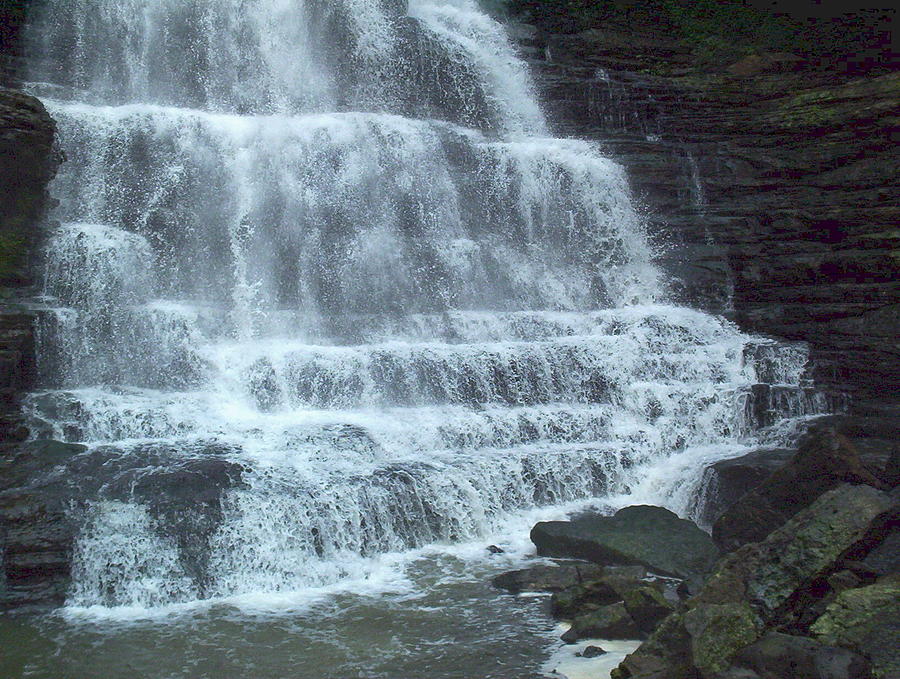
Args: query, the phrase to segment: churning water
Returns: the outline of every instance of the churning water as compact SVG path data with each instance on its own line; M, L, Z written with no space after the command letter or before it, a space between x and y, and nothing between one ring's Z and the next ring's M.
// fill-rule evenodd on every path
M126 0L46 0L30 24L32 84L56 120L67 161L53 187L59 224L47 244L40 352L41 387L26 406L50 436L83 443L84 493L73 507L81 526L74 550L68 611L112 614L293 601L349 583L387 587L378 616L336 595L320 614L353 645L353 619L397 620L441 596L436 576L412 575L427 549L453 551L470 566L454 591L461 599L430 606L484 622L478 657L500 657L509 637L486 632L497 620L461 603L491 567L476 563L489 539L520 553L530 520L586 502L656 502L687 514L701 465L789 431L778 423L825 407L804 379L805 347L746 337L726 320L669 304L622 169L587 142L551 138L527 72L499 25L470 0ZM426 654L405 629L392 654L373 641L371 663L332 648L337 675L382 672L383 658ZM306 638L313 669L325 662L312 623L269 632ZM434 661L427 676L473 676L475 664ZM179 636L151 628L146 638L173 649ZM246 676L285 676L262 658ZM230 623L219 621L204 639L219 647ZM126 632L109 634L108 645L135 643ZM160 676L206 676L206 665L195 674L160 669ZM513 600L496 609L516 621ZM297 676L329 676L333 672L306 670Z

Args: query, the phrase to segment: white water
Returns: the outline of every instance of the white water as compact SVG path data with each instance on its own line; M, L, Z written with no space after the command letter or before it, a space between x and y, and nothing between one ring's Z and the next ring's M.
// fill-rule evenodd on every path
M70 606L152 609L214 598L270 596L386 577L426 545L474 545L516 529L524 541L529 520L593 500L659 502L688 514L702 464L790 433L779 421L821 412L826 405L804 380L805 348L749 338L723 319L669 305L622 169L589 143L550 138L526 70L498 25L469 0L254 0L52 0L30 28L36 58L32 84L56 119L68 160L53 186L60 222L47 247L40 362L44 387L27 405L53 436L90 444L83 463L95 479L75 505L84 520L75 553Z

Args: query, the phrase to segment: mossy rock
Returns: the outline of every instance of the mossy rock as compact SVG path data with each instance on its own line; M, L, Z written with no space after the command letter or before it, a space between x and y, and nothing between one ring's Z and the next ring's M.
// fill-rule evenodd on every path
M684 614L684 626L691 638L691 648L694 664L704 678L714 676L728 667L733 656L741 649L757 640L762 632L761 621L747 604L731 603L729 604L709 604L696 607Z
M884 678L900 676L900 576L895 575L883 578L874 584L865 587L842 591L810 629L822 643L847 647L868 657L872 661L875 677Z

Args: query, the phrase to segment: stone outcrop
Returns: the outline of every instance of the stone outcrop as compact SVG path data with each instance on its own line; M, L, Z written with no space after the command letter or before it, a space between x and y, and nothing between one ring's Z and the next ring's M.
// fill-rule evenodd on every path
M222 444L198 443L196 459L180 459L169 446L147 443L142 456L122 455L122 451L106 445L89 449L83 445L38 439L16 446L0 459L0 553L3 557L0 573L0 609L27 606L57 606L63 603L69 583L75 536L79 528L72 518L88 509L83 502L85 495L104 501L135 503L145 506L160 537L178 546L182 567L201 593L208 585L209 541L222 520L221 498L227 489L242 485L242 467L226 458L234 451Z
M60 158L54 149L55 125L40 101L21 92L0 88L0 184L3 194L0 200L0 445L23 440L27 434L19 415L18 400L21 393L31 387L35 374L33 314L17 303L28 294L33 281L32 252L39 240L39 224L49 204L46 187L55 174Z

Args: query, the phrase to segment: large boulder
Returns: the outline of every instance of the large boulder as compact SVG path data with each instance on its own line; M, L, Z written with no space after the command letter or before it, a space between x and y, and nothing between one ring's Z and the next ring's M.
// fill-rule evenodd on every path
M530 534L539 555L585 559L601 564L641 565L659 574L685 578L697 578L708 572L718 555L718 551L709 536L692 522L680 518L672 512L660 507L642 505L623 508L611 517L592 513L579 516L570 521L541 522L535 525Z
M718 461L709 466L704 472L698 500L701 504L701 523L710 525L730 507L737 503L743 495L762 484L772 473L784 465L795 454L794 450L782 448L762 448L738 457Z
M866 656L871 660L875 677L886 679L900 676L900 575L884 577L870 586L842 591L811 628L812 633L823 643L847 647Z
M880 489L884 484L863 465L856 450L847 438L830 429L822 429L805 438L792 460L771 474L761 485L747 493L734 505L725 511L714 523L712 533L715 542L724 551L734 550L743 545L761 540L803 508L807 507L823 493L842 483L868 484Z

